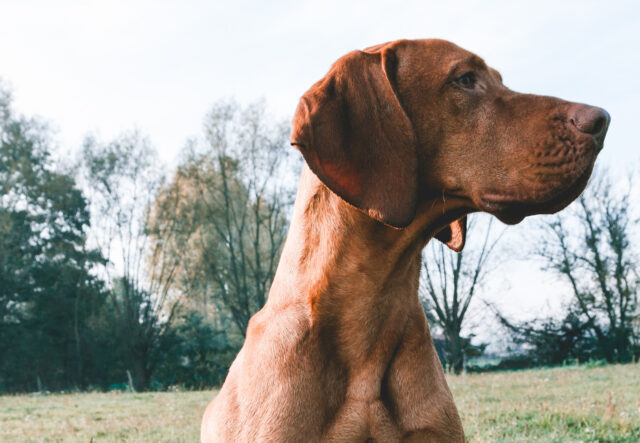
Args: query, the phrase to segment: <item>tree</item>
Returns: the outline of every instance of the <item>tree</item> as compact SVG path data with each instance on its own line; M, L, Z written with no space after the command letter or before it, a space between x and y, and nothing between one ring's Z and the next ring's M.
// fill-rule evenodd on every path
M11 96L0 88L0 390L9 389L14 391L35 390L38 386L52 389L71 386L82 387L86 385L91 364L91 334L89 317L99 309L105 300L98 281L89 270L101 260L99 254L87 248L85 230L89 225L89 215L86 200L77 186L71 172L55 169L51 154L50 143L46 126L35 120L16 116L11 107Z
M432 242L423 253L423 271L421 276L420 295L425 312L431 323L440 327L444 336L445 360L443 364L450 367L456 374L461 372L465 365L465 357L480 354L484 346L475 346L471 344L472 335L464 337L463 333L470 304L489 271L488 266L489 259L499 239L491 240L491 230L493 219L489 220L482 245L476 252L469 244L462 252L456 254L440 243ZM470 237L475 229L476 218L470 217L468 232Z
M177 264L175 260L169 263L162 262L163 268L156 268L157 263L147 259L161 253L162 243L149 241L149 211L155 195L162 183L157 158L149 142L138 133L134 132L123 135L108 143L101 143L90 137L85 140L82 161L85 185L90 197L93 223L92 239L108 260L101 272L109 286L109 305L111 329L119 339L125 366L121 371L132 369L135 389L148 389L152 375L161 359L162 342L171 325L179 300L178 296L169 291Z
M281 178L288 167L288 126L284 124L272 124L266 119L263 103L254 104L242 109L236 104L222 102L214 105L205 122L205 140L191 141L186 157L176 172L171 183L159 193L154 205L152 230L154 241L161 241L164 232L171 232L170 236L164 236L162 257L158 257L159 262L165 263L177 258L178 265L173 285L175 291L187 294L195 309L203 309L213 314L210 318L220 326L231 323L239 334L244 337L250 317L264 305L286 234L287 221L286 215L291 199L290 184Z
M225 329L219 328L214 324L206 319L205 315L194 310L189 310L180 316L172 328L167 343L165 363L159 367L157 375L165 385L179 385L191 389L203 389L221 385L225 379L228 369L236 355L237 350L229 341Z
M544 223L544 235L537 253L544 263L544 269L554 273L566 282L570 296L561 319L548 318L516 323L498 316L517 342L530 342L531 354L544 363L556 364L568 359L584 360L591 358L604 359L610 362L625 362L640 354L638 322L640 316L638 299L640 287L640 259L632 247L632 236L637 233L639 220L632 216L632 178L627 184L626 190L613 186L605 173L596 174L589 187L571 207L569 211L554 217Z
M564 316L558 319L551 317L518 322L511 321L502 315L493 307L500 322L508 331L514 343L518 345L524 353L520 352L513 357L501 362L500 366L505 368L509 365L518 364L522 367L533 366L550 366L562 364L566 361L582 361L598 358L597 349L593 347L593 341L587 324L583 322L573 304L566 307Z

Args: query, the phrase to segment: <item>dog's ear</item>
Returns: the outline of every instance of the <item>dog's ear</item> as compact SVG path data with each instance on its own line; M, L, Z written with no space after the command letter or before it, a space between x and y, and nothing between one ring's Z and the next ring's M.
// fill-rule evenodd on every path
M381 47L375 52L354 51L339 59L324 78L312 86L301 99L294 117L291 144L300 150L310 168L325 185L344 200L363 211L373 218L393 227L400 228L408 226L415 216L417 200L417 159L413 127L400 102L393 87L396 68L396 56L392 47Z
M467 227L467 216L464 216L453 222L436 234L435 238L446 244L448 247L456 252L461 252L465 244Z

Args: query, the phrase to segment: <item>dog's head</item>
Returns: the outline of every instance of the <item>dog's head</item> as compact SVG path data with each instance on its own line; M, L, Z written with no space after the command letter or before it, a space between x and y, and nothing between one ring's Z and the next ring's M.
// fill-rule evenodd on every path
M505 87L499 73L486 65L481 58L449 42L438 40L403 40L349 53L336 62L325 77L310 88L301 99L293 120L292 144L300 150L312 171L334 192L347 202L387 225L402 229L410 224L420 203L438 197L468 200L469 211L486 211L508 223L517 223L527 215L556 212L569 204L585 187L609 125L609 115L602 109L549 97L516 93ZM454 223L440 238L448 241L453 249L461 249L464 239L463 220Z

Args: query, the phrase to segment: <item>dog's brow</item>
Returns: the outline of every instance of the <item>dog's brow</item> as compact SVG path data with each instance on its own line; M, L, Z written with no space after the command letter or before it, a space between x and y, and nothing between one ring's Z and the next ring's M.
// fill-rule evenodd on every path
M477 68L483 69L487 69L487 66L483 59L475 55L471 55L466 61L468 64Z
M469 55L469 56L459 61L453 65L449 71L449 76L457 74L459 70L467 68L473 68L481 70L487 70L488 68L484 60L479 57L475 55Z

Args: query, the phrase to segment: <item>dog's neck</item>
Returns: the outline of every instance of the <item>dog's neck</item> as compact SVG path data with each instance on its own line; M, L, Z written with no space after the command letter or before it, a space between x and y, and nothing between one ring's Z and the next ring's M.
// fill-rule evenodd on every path
M422 315L408 310L420 310L417 294L422 250L428 240L451 221L452 213L461 211L461 202L439 199L422 204L413 222L406 229L394 229L372 219L362 212L345 202L332 192L305 166L302 175L291 225L267 304L271 308L298 305L305 310L312 328L319 331L329 328L337 343L349 344L346 351L365 356L375 352L376 344L380 337L397 337L406 323L408 315ZM347 361L354 362L358 360L358 355L345 356Z

